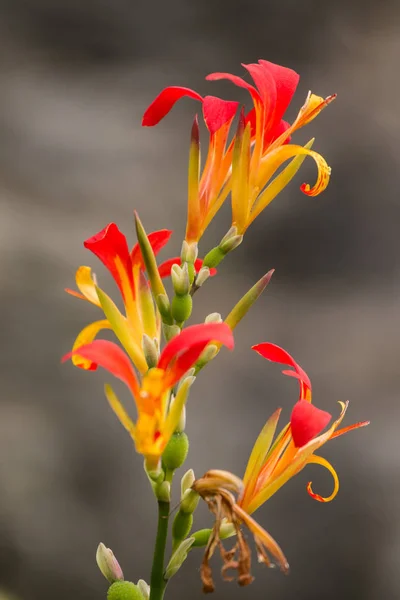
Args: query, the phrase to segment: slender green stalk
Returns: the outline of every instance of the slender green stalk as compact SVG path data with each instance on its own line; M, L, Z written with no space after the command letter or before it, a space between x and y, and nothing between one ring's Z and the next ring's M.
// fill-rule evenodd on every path
M153 560L150 583L150 600L162 600L163 598L167 582L164 578L164 560L168 529L170 506L170 502L164 502L158 501L158 525Z

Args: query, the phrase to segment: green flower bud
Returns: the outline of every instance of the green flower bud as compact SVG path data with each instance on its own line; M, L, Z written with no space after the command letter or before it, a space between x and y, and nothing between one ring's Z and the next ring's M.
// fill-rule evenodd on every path
M144 600L143 596L140 590L136 585L131 582L125 581L117 581L110 586L107 593L107 600Z
M160 502L170 502L171 496L171 485L169 481L163 481L162 483L155 487L154 491L157 498Z
M100 543L97 549L96 556L96 561L99 568L104 577L110 582L108 583L113 583L124 579L123 573L121 568L111 549L107 548L103 543Z
M169 580L179 569L184 561L186 560L188 552L194 541L192 536L181 543L173 554L168 564L164 574L165 579Z
M205 319L205 323L221 323L222 321L222 317L220 313L216 312L209 314Z
M166 293L162 293L155 296L156 303L162 318L164 322L168 324L168 325L172 325L171 306L168 297Z
M172 301L172 315L177 323L182 323L187 320L190 316L192 311L192 297L189 295L175 295Z
M174 470L182 466L186 459L189 448L189 441L186 433L182 432L180 433L174 433L168 443L162 456L162 461L165 468L170 470Z
M171 278L175 293L180 296L183 296L188 294L190 286L188 267L187 263L184 263L182 267L176 264L172 266L171 271Z
M229 240L233 237L238 235L238 231L236 226L233 225L224 236L221 241L220 244L220 246L224 244L225 242Z
M191 539L193 539L193 547L202 547L207 545L210 536L212 532L212 529L203 529L191 534ZM219 535L220 539L225 539L234 536L236 533L234 526L230 523L223 523L220 528Z
M202 286L209 277L210 275L210 271L209 267L205 266L203 266L199 271L196 277L196 287L198 288Z
M220 245L221 252L225 255L229 252L235 249L242 243L243 239L243 235L237 235L235 236L234 236L222 243Z
M193 469L189 469L183 476L181 480L181 498L186 491L186 490L190 489L193 484L195 480L195 475Z
M143 334L142 341L142 346L145 357L147 363L149 368L152 368L156 366L158 361L159 355L158 347L154 340L150 338L147 334Z
M168 325L164 323L163 324L163 330L166 341L170 340L181 332L181 328L177 325Z
M213 268L219 265L220 262L224 259L225 255L226 254L222 252L221 248L217 246L207 253L203 261L203 267L206 267Z
M150 587L143 579L139 579L137 583L137 587L138 587L144 599L144 600L148 600L148 599L150 595Z
M196 260L198 256L198 246L197 242L193 242L189 243L187 241L183 241L181 252L181 258L182 262L194 263Z
M219 348L214 344L209 344L202 353L196 363L196 372L197 372L202 368L216 356L219 351Z
M186 513L180 510L179 510L176 515L173 522L172 529L172 533L173 539L179 542L188 536L191 530L193 523L193 513Z
M196 509L199 502L200 498L199 494L195 491L191 489L187 489L182 496L180 509L182 512L192 514Z

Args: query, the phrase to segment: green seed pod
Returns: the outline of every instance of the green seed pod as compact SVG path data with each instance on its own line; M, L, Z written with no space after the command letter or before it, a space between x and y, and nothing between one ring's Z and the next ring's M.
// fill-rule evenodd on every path
M162 456L162 461L165 468L170 470L174 470L182 466L186 459L189 448L189 443L188 438L185 432L174 433L167 445Z
M189 295L179 296L175 295L173 299L171 304L173 318L175 319L177 323L181 323L185 321L190 317L192 310L192 297Z
M144 600L142 594L139 589L134 583L126 581L117 581L110 586L107 593L107 600Z
M190 513L185 513L181 511L178 511L174 519L172 529L172 533L174 541L181 541L188 536L191 530L193 523L193 515Z

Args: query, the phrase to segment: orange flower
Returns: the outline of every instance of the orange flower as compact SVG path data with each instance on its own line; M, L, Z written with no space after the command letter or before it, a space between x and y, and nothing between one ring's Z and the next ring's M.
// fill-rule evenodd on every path
M189 97L202 103L204 121L210 133L210 140L207 155L202 173L200 169L200 149L198 124L196 116L192 130L189 166L188 209L186 242L198 242L206 229L230 193L232 198L232 223L236 235L242 235L253 221L289 182L297 172L306 156L311 156L316 162L318 169L317 183L312 187L305 183L300 187L304 193L311 196L321 193L327 186L331 171L323 157L310 149L312 141L305 146L288 145L291 134L308 123L334 99L335 95L329 96L325 99L310 93L292 125L282 119L298 85L299 75L292 70L261 59L257 64L243 65L254 80L255 86L236 76L228 73L214 73L207 76L206 80L228 79L236 85L249 90L255 107L246 115L242 112L237 133L227 145L230 128L239 103L225 101L213 96L202 96L188 88L172 86L165 88L156 98L144 113L142 124L146 126L154 126L168 113L180 98ZM279 168L289 159L294 159L277 175Z
M191 326L187 328L169 342L164 348L155 367L148 370L139 383L132 364L127 355L120 347L111 342L103 340L95 340L67 354L62 361L74 358L79 361L88 361L100 366L121 380L128 386L135 402L138 416L135 424L109 385L105 386L106 396L113 410L134 441L137 452L144 455L149 465L156 466L170 438L177 427L193 377L185 378L179 388L174 401L171 405L171 390L185 375L197 360L209 342L217 341L233 349L233 336L230 328L224 322Z
M282 372L299 380L300 394L291 414L290 421L274 439L281 409L279 409L268 419L253 448L242 480L229 472L212 470L196 481L193 487L206 500L215 514L216 498L220 507L218 528L214 528L212 538L214 543L218 540L221 518L227 518L237 532L241 522L254 534L259 555L263 562L269 563L266 550L272 555L284 571L287 569L287 562L281 550L275 541L250 515L273 495L290 479L297 474L308 464L318 464L328 469L334 479L334 489L330 496L325 497L313 492L311 481L307 486L308 493L315 499L321 502L331 501L336 495L339 489L339 479L330 462L314 453L329 440L344 434L351 430L368 425L367 420L341 429L337 429L343 419L349 403L340 402L341 412L339 416L325 432L321 433L332 419L330 414L317 408L311 404L311 383L307 375L287 352L274 344L264 343L252 347L262 356L272 361L284 364L293 368ZM206 550L206 565L211 554ZM237 499L233 498L232 493L237 494ZM206 580L208 572L206 567Z

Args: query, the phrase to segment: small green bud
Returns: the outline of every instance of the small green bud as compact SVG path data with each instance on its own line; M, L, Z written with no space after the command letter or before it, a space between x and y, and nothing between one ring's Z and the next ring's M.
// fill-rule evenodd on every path
M181 323L185 321L190 317L192 310L192 297L189 295L175 295L172 301L172 315L177 323Z
M242 243L243 239L243 235L237 235L232 237L224 242L220 244L220 248L223 254L225 255L229 252L235 249Z
M169 300L167 294L161 293L156 296L156 303L160 313L163 320L170 325L172 325L171 308Z
M99 568L104 577L110 582L108 583L113 583L124 579L123 573L121 568L111 549L107 548L103 543L100 543L97 549L96 556L96 561Z
M165 476L165 474L163 470L160 465L160 464L154 468L153 464L149 465L146 459L144 462L144 469L151 482L157 484L163 481Z
M198 246L197 242L193 242L189 243L187 241L183 241L181 252L181 258L182 262L194 263L196 260L198 256Z
M220 313L216 312L209 314L205 319L205 323L221 323L222 321L222 317Z
M172 529L172 534L174 541L181 541L188 536L191 530L193 523L193 513L186 513L180 510L179 510L176 515L173 522Z
M143 579L139 579L137 583L137 587L138 587L144 599L144 600L148 600L148 599L150 595L150 587Z
M202 266L198 273L196 277L196 285L198 288L202 286L209 277L210 275L210 271L209 267L205 266Z
M190 489L193 484L195 480L195 475L193 469L189 469L183 476L181 479L181 498L186 491L186 490Z
M171 496L171 485L169 481L163 481L162 483L155 487L155 494L157 498L160 502L170 502Z
M233 225L224 236L221 241L220 243L220 247L222 245L233 237L234 237L238 235L238 231L236 226Z
M117 581L110 586L107 593L107 600L143 600L143 596L140 590L136 585L131 582L125 581Z
M196 369L197 371L201 369L216 356L219 350L217 346L214 344L209 344L202 353L196 363Z
M185 540L181 543L173 554L166 568L164 575L165 579L169 580L179 569L183 563L186 559L189 551L194 541L192 537Z
M200 498L199 494L195 491L191 489L187 489L182 496L180 509L182 512L192 514L196 509L199 502Z
M184 405L181 410L180 418L175 430L176 432L180 433L184 431L186 426L186 409ZM172 395L171 397L170 408L172 407L175 400L175 397Z
M168 443L162 456L162 460L163 464L166 469L174 470L182 466L186 459L189 448L189 442L186 433L182 432L183 433L174 433Z
M147 363L149 368L152 368L156 366L158 361L159 355L159 351L157 345L154 340L147 335L148 334L143 334L142 341L142 346L145 357Z
M188 294L190 286L188 268L186 261L182 267L176 264L172 266L171 271L171 278L175 293L179 296L184 296Z
M163 330L166 341L170 340L181 332L181 330L179 326L174 324L175 325L168 325L164 323L163 324Z
M190 539L194 539L193 543L193 547L202 547L207 545L210 536L212 532L212 529L203 529L196 532L192 533ZM232 523L227 522L222 524L220 528L219 535L220 539L225 539L234 536L236 533L235 529Z

